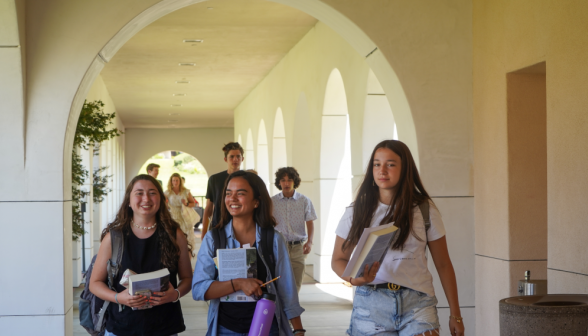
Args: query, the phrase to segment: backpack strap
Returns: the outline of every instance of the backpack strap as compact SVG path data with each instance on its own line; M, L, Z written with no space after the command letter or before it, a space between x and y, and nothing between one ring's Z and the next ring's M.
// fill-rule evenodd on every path
M263 258L268 262L270 271L270 278L273 279L275 273L276 263L273 251L274 239L275 231L273 227L268 228L261 228L261 245Z
M421 211L424 221L426 231L427 233L431 226L431 225L429 213L429 207L430 205L428 199L427 200L419 204L419 207Z
M110 289L115 291L115 280L119 272L122 261L122 257L124 249L124 241L123 236L121 231L117 230L110 230L109 233L110 233L112 252L111 259L107 262L108 285ZM123 307L120 303L119 306L119 312L122 311Z
M225 235L224 229L214 228L210 230L210 231L213 238L214 246L214 257L218 256L217 255L217 249L222 249L226 248L227 242L226 233ZM221 231L222 229L222 233L221 235Z

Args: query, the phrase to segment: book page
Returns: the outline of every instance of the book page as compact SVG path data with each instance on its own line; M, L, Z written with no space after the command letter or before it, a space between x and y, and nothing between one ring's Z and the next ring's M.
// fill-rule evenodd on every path
M364 251L364 248L369 248L366 244L371 234L379 231L386 230L392 227L394 223L387 224L375 227L365 228L350 260L342 276L343 277L360 277L364 270L366 262L362 262L364 259L360 256L365 255L365 260L370 260L369 266L376 261L382 261L388 250L390 240L395 236L396 230L387 234L378 237L369 251ZM356 267L358 268L358 272L352 272Z
M236 249L218 249L217 252L218 258L219 280L222 281L227 281L240 278L257 278L257 252L256 248L238 248ZM223 297L219 299L224 302L255 302L258 300L253 297L245 295L241 290Z

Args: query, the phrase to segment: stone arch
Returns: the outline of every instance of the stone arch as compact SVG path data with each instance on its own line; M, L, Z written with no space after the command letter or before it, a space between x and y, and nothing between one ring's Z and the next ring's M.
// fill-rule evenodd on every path
M254 149L253 138L251 129L248 129L245 147L245 169L255 169L255 153Z
M268 145L267 134L264 120L261 119L258 130L257 141L257 166L256 164L258 174L265 183L269 191L270 187L269 182L269 162Z
M286 167L288 164L287 160L287 156L286 135L285 131L283 115L282 111L280 107L278 107L275 117L274 122L273 134L272 149L272 169L269 173L269 182L271 185L272 194L277 194L279 191L273 183L274 179L274 175L277 170L282 167Z
M320 168L320 231L320 251L321 256L319 261L320 269L318 276L320 282L335 281L338 277L331 269L330 264L335 238L335 229L346 207L352 202L352 181L351 158L350 131L346 92L341 74L338 69L333 69L327 83L323 107L321 133Z

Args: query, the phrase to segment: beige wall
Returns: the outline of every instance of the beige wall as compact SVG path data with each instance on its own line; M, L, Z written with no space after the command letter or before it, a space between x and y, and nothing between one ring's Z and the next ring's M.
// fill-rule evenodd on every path
M25 253L12 260L2 260L2 268L18 269L24 279L21 285L32 289L25 292L8 293L0 306L6 332L18 333L16 327L25 325L30 334L70 334L72 313L71 279L71 236L69 167L72 138L81 105L103 66L126 40L151 21L185 5L197 2L188 0L106 0L91 2L72 0L28 0L26 4L25 24L18 36L25 37L26 68L15 75L25 79L24 112L16 119L7 100L1 100L2 130L10 129L10 146L0 146L0 156L20 158L0 179L0 208L8 222L45 223L40 232L28 242L46 252L42 260ZM377 48L366 61L373 70L386 93L397 123L404 126L399 130L399 136L406 139L420 162L424 180L431 194L441 197L456 210L463 201L463 216L450 216L457 230L472 225L472 210L465 199L473 196L471 100L471 3L466 0L443 0L432 3L426 0L397 1L275 0L303 10L319 19L343 37L362 58ZM0 243L1 253L14 244L8 238L18 233L1 224L5 234ZM43 288L36 286L34 273L41 272L51 279ZM474 269L464 261L458 260L460 255L472 255L465 249L455 260L456 267ZM350 98L349 111L363 108L359 98ZM463 295L461 305L473 307L473 296ZM362 130L360 118L352 120L352 133ZM352 151L362 150L362 143L352 143ZM9 57L2 51L0 65ZM35 202L35 212L30 211L30 202ZM346 89L358 84L348 81ZM15 186L15 181L25 181L24 185ZM299 100L299 93L288 99ZM354 160L354 173L358 166ZM43 324L53 328L40 328ZM25 304L34 301L36 305Z
M142 166L149 158L158 153L169 150L179 150L190 154L197 158L204 167L209 176L216 173L227 169L227 165L224 161L224 154L222 150L224 144L233 141L233 128L178 128L176 129L127 129L126 134L126 150L125 161L126 173L125 173L127 184L134 177Z
M475 0L473 14L474 131L476 200L476 295L477 335L498 335L498 300L515 294L516 280L522 278L524 270L531 269L536 278L548 277L550 293L585 293L588 286L587 233L585 226L588 211L586 207L588 182L586 178L588 127L586 120L588 68L583 60L588 56L588 45L582 42L588 27L588 3L580 1L509 1ZM527 100L526 107L534 107L526 117L528 124L518 118L512 107L510 94L521 97L527 94L508 90L507 74L536 64L546 61L546 135L526 130L537 129L531 114L541 110L535 99ZM531 166L521 167L520 157L508 157L513 149L522 145L532 152L537 148L534 144L520 142L525 135L546 141L546 151L538 165L546 168L546 193L531 187L524 196L519 184L529 175L544 174ZM547 217L547 234L541 233L542 222L525 220L522 212L516 214L514 208L528 206L528 202L546 203L545 209L539 207L530 217ZM542 86L535 79L520 87L524 92L535 85ZM518 127L520 133L512 134L512 127ZM534 211L527 207L526 212Z

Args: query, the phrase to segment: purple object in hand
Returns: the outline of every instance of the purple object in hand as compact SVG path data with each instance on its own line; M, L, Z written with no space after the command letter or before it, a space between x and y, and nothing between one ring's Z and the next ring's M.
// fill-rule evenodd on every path
M275 305L276 295L269 293L264 293L261 298L257 303L249 333L249 336L268 336L273 322L275 310Z

